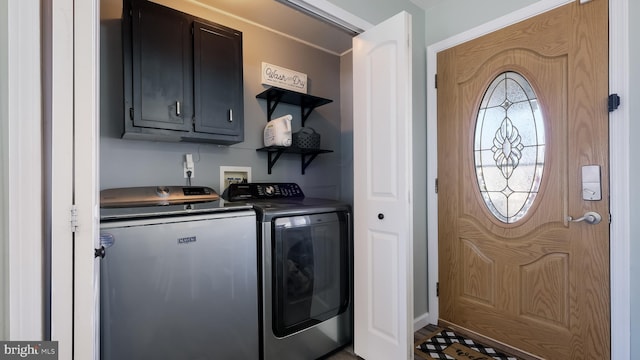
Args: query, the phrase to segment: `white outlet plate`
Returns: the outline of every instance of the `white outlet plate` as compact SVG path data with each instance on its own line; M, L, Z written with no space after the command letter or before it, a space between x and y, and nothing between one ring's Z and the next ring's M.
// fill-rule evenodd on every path
M187 172L191 170L191 174L190 178L194 178L195 172L195 165L193 161L193 157L192 154L188 153L186 154L185 155L185 160L183 163L183 173L184 178L189 178Z

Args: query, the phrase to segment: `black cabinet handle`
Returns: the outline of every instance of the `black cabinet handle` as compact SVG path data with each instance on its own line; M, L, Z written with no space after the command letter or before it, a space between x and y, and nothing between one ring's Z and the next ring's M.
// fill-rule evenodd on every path
M378 215L378 219L382 220L383 218L384 220L384 214L380 213Z

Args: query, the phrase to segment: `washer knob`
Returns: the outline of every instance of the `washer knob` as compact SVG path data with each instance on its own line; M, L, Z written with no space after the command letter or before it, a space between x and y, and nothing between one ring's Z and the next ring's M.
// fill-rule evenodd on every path
M267 185L265 188L265 194L270 196L274 194L275 192L275 187L271 185Z

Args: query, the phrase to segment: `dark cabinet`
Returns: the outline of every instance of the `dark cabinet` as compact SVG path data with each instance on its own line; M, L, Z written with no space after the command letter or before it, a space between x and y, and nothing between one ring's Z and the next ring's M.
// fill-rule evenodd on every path
M238 31L194 17L149 1L131 0L123 18L123 33L125 85L125 117L124 138L175 141L209 142L223 144L232 144L244 141L244 118L242 55L242 33Z
M195 21L194 26L194 57L195 131L205 133L235 136L242 132L244 115L243 94L243 78L242 67L238 68L238 64L242 65L242 49L241 34L230 29Z
M190 131L193 112L193 82L191 32L190 20L174 10L145 1L137 1L132 4L132 25L133 117L132 121L134 126L163 129Z

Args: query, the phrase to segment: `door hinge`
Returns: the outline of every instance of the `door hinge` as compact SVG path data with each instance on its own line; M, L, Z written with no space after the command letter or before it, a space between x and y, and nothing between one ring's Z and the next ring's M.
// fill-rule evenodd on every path
M77 231L78 227L77 210L77 206L74 204L72 204L70 211L70 220L71 232L74 233Z
M434 188L435 186L435 192L437 195L438 191L438 178L436 178L434 184L435 182L434 186L435 184Z
M434 86L437 90L437 74L435 74L434 77Z
M619 95L614 93L615 94L610 94L608 98L608 111L611 112L617 109L619 109L618 108L620 104L620 99Z
M134 108L130 108L129 110L130 120L134 120Z
M436 296L439 297L439 282L437 282L436 285Z

